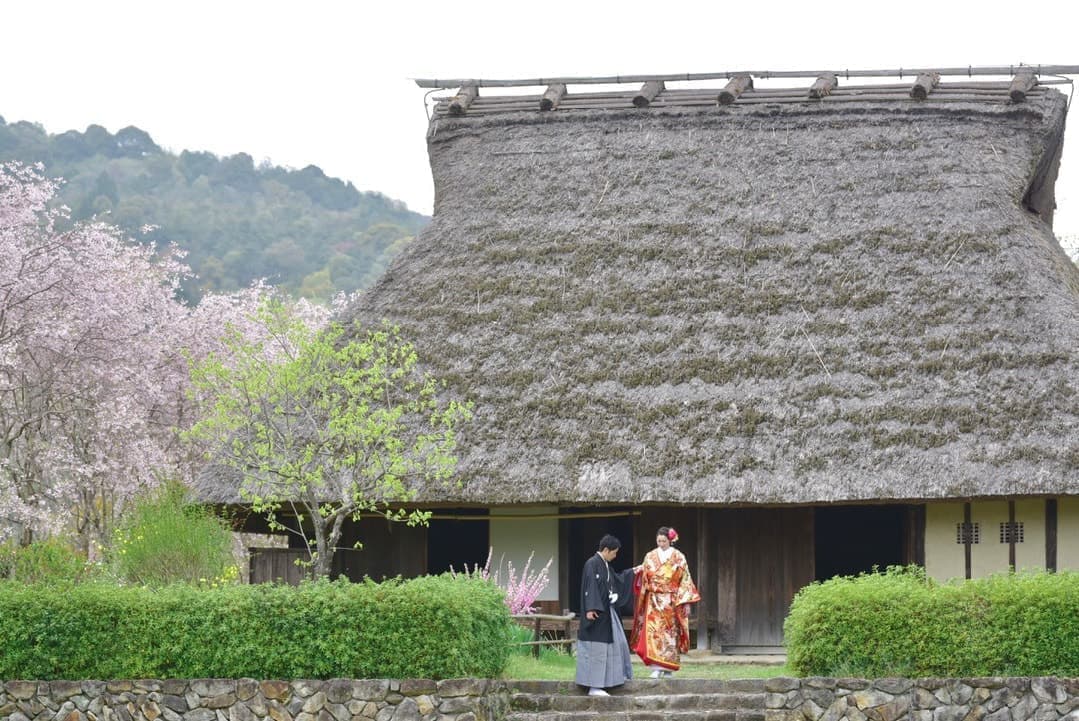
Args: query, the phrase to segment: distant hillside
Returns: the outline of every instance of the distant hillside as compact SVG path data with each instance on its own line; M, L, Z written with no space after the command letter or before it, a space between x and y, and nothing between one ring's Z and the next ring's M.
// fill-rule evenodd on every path
M368 286L384 269L391 258L429 219L380 194L358 191L352 184L328 177L315 165L297 171L255 162L244 152L223 159L207 152L170 153L156 145L149 134L135 127L122 128L115 135L98 125L50 136L40 125L23 121L8 124L0 116L0 159L43 163L49 176L65 178L59 195L77 220L108 213L104 218L134 234L143 225L158 226L146 238L155 241L171 241L188 251L186 260L199 277L198 286L186 290L192 298L207 290L233 290L263 277L297 295L323 299L338 291L352 291Z

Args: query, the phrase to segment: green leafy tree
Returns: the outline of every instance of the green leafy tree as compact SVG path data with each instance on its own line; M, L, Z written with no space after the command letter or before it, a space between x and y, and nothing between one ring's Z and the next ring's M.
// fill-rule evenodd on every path
M211 458L239 477L241 495L268 518L272 527L300 535L310 553L314 576L328 577L346 519L358 520L363 512L374 513L412 525L425 523L429 514L417 511L406 512L401 506L415 499L419 483L449 483L456 466L455 427L472 416L469 404L439 397L437 381L418 367L417 353L394 326L365 331L334 324L319 332L278 302L265 307L258 320L269 330L268 341L251 342L238 332L228 342L228 352L195 365L191 374L202 418L193 428L189 437L210 443Z
M65 178L58 191L58 201L72 209L72 220L83 220L98 215L146 243L174 243L187 253L185 260L197 278L212 278L203 289L193 278L181 289L184 299L194 302L207 290L240 290L264 278L290 293L324 301L338 292L350 293L371 285L400 249L399 240L413 238L429 219L378 193L358 191L352 184L327 176L317 165L294 170L254 161L246 152L222 158L208 152L182 151L178 156L158 146L147 132L135 127L124 128L114 134L97 125L52 136L34 122L0 123L0 160L19 160L27 164L43 162L46 176ZM306 278L320 274L317 283L305 283ZM329 264L337 256L344 256L345 263Z

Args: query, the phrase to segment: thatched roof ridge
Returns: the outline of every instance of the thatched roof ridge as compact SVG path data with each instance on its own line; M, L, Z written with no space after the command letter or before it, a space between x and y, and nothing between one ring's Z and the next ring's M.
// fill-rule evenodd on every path
M897 105L901 106L965 104L999 105L1013 102L1012 81L963 80L958 82L940 82L923 98L913 99L911 83L897 84L847 85L841 82L821 95L810 95L809 86L744 90L736 96L729 94L722 100L723 88L658 88L659 93L642 95L639 89L623 88L599 92L587 91L568 93L562 87L556 103L548 103L554 115L591 110L637 110L646 107L649 111L685 107L708 108L731 105L745 106L808 105L842 106L852 104ZM544 92L528 95L485 95L475 88L467 88L467 99L460 95L440 97L432 109L436 118L461 115L474 117L495 114L541 112ZM1024 100L1036 102L1049 90L1044 85L1035 85L1021 93Z
M475 400L475 420L460 432L461 490L431 489L426 498L461 503L634 503L789 504L1079 493L1079 271L1061 250L1046 221L1026 208L1050 209L1065 112L1064 97L1051 89L1021 104L854 103L509 113L433 118L428 137L436 194L434 221L348 313L367 324L389 317L415 342L426 364L449 382L447 393Z

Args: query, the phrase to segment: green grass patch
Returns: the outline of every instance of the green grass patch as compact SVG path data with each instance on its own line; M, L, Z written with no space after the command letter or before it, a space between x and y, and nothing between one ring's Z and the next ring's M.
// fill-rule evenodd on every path
M521 680L550 680L571 681L575 678L576 662L575 658L567 653L540 656L538 660L526 655L512 655L502 675L504 679ZM681 670L676 673L677 678L731 679L756 678L767 678L783 676L790 676L791 672L786 665L740 664L695 662L683 664ZM648 678L649 671L642 663L636 661L633 665L634 679Z

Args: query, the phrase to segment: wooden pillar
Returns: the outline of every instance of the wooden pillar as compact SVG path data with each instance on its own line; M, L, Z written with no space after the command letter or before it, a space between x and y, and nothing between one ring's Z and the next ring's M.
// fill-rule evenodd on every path
M1017 533L1015 511L1015 504L1014 500L1008 500L1008 521L1006 534L1009 548L1009 554L1008 558L1009 572L1014 572L1016 567L1016 541Z
M541 620L538 616L534 622L534 626L532 654L534 658L538 659L540 655L540 640L542 636L541 629Z
M965 579L971 579L972 575L972 550L973 534L972 511L970 502L965 502L964 507L963 536L964 552L965 574Z
M700 508L697 512L697 550L698 570L697 585L701 598L697 611L697 649L702 650L711 650L711 627L718 588L714 582L713 556L712 549L711 509Z
M563 612L571 608L573 604L570 598L570 590L571 586L569 577L570 561L569 547L570 543L570 519L560 518L558 522L558 545L559 561L558 584L560 605ZM560 513L565 509L559 508Z
M735 635L737 614L737 535L736 519L737 509L722 509L714 512L713 540L712 547L715 552L717 594L716 621L716 648L721 652L724 645L732 645L736 639Z
M1045 565L1048 571L1055 572L1057 569L1057 547L1058 525L1058 502L1056 498L1046 500L1045 513L1046 557Z
M925 566L925 540L926 508L924 504L912 505L907 507L906 530L906 537L904 541L903 564Z

